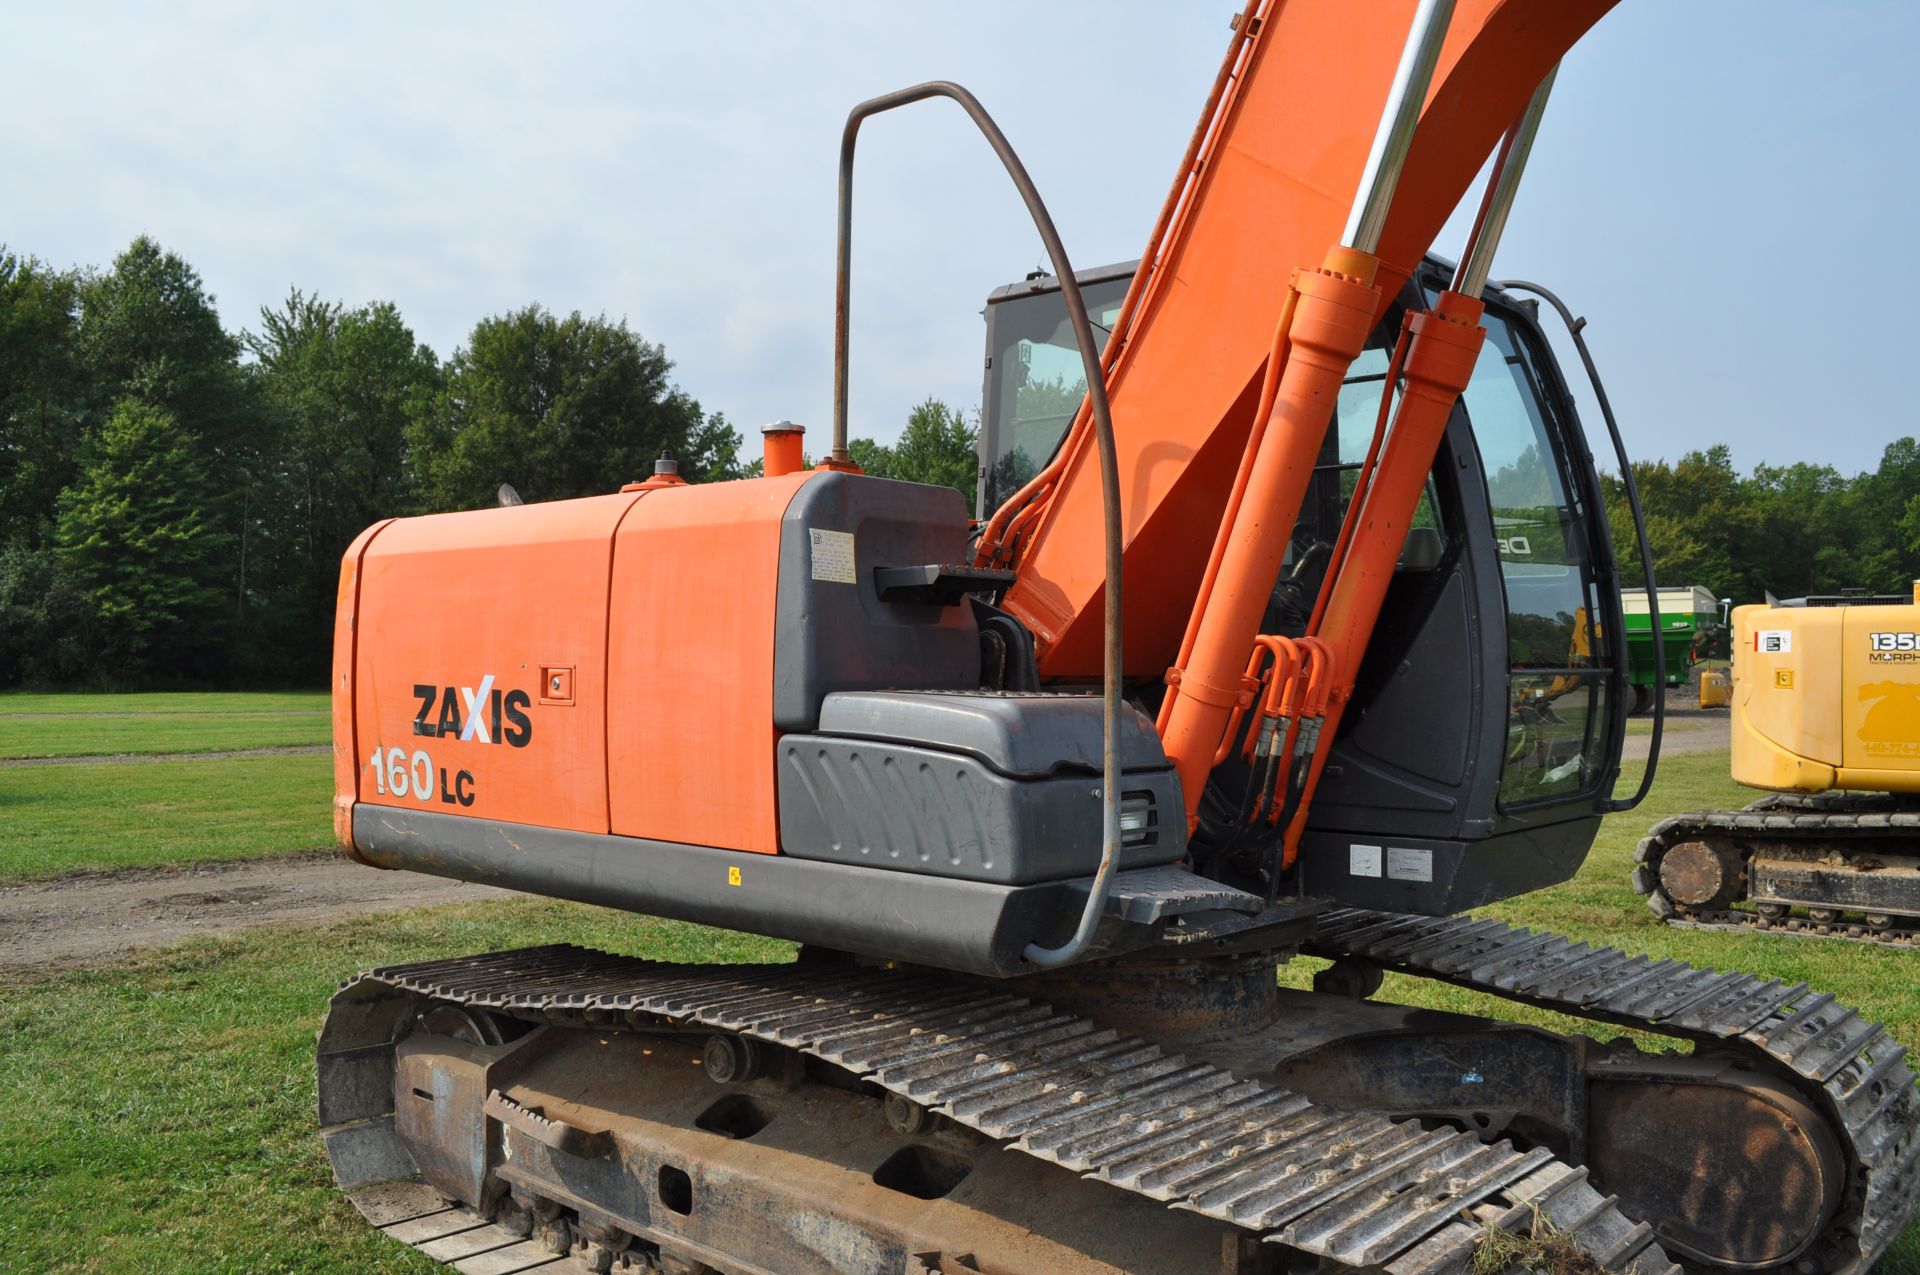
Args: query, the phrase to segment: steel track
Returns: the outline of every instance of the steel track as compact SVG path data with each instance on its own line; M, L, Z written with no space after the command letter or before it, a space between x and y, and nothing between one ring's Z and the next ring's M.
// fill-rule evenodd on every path
M1633 884L1659 918L1675 927L1703 930L1760 932L1787 937L1828 938L1907 950L1920 948L1920 923L1910 917L1893 916L1890 926L1870 926L1857 916L1823 923L1797 914L1771 919L1748 910L1732 908L1708 910L1688 908L1667 897L1660 887L1657 864L1667 848L1709 832L1735 839L1771 840L1790 846L1798 842L1839 837L1866 844L1900 836L1920 843L1920 811L1904 808L1884 794L1835 792L1819 794L1767 794L1738 811L1695 812L1673 816L1654 826L1636 849Z
M1820 1271L1840 1275L1869 1271L1913 1216L1920 1197L1920 1093L1902 1047L1881 1027L1804 984L1789 984L1740 973L1723 973L1616 951L1493 921L1414 917L1356 910L1327 913L1304 950L1311 955L1355 959L1580 1017L1719 1045L1798 1075L1835 1129L1850 1165L1850 1180L1839 1213L1814 1250Z
M1131 1192L1256 1232L1264 1240L1345 1265L1407 1275L1464 1271L1491 1224L1526 1234L1543 1217L1611 1270L1657 1275L1677 1274L1648 1226L1630 1221L1588 1183L1586 1170L1454 1130L1426 1130L1414 1122L1328 1110L1285 1088L1246 1080L998 988L983 988L932 974L771 966L676 966L558 945L373 970L343 984L335 1007L385 988L537 1021L732 1032L807 1053L1039 1159ZM459 1224L476 1230L486 1219L458 1214Z

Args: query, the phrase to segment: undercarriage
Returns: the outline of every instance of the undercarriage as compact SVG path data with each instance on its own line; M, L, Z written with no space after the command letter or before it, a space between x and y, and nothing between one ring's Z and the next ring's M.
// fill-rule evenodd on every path
M1768 794L1740 810L1683 814L1660 822L1639 845L1633 882L1655 913L1671 924L1700 929L1745 929L1798 937L1822 937L1908 948L1920 945L1920 800L1905 794L1832 792L1819 794Z
M1314 994L1278 989L1275 952L1183 960L1114 960L1017 983L875 967L810 949L789 966L674 966L563 946L372 970L341 988L319 1041L320 1116L336 1178L374 1225L465 1272L498 1274L566 1261L603 1269L771 1272L1266 1272L1351 1269L1411 1272L1526 1268L1530 1245L1648 1274L1676 1268L1865 1272L1912 1210L1920 1107L1904 1054L1879 1028L1802 989L1626 956L1492 923L1346 911L1325 916L1302 951L1335 959ZM1687 1054L1364 1000L1388 968L1684 1041Z

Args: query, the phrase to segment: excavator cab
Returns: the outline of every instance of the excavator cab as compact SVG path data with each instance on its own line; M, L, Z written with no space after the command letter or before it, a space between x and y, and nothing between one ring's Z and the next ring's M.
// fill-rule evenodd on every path
M1487 289L1487 341L1439 449L1310 813L1291 891L1352 905L1442 916L1561 882L1578 868L1609 805L1624 736L1624 666L1616 564L1597 474L1570 395L1529 301ZM1039 471L1062 441L1085 389L1057 280L1040 274L997 289L988 298L978 507L990 511ZM1303 633L1370 442L1394 339L1406 311L1425 309L1448 283L1451 265L1430 257L1387 312L1345 381L1261 629L1290 636ZM1238 748L1214 770L1191 848L1210 874L1235 882L1230 856L1220 854L1248 778ZM1136 268L1127 262L1077 274L1096 333L1111 325ZM1158 687L1133 686L1150 710Z

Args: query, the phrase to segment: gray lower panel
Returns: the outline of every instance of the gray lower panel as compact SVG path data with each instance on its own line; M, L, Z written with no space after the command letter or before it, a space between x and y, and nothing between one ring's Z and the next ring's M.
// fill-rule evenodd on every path
M811 944L994 977L1023 971L1020 952L1028 942L1058 943L1079 915L1069 882L1014 886L624 837L559 830L359 803L353 810L355 846L371 863L631 911L725 927Z
M1094 874L1102 857L1100 777L1066 773L1049 778L1016 778L997 772L975 756L889 742L795 734L782 737L777 750L781 848L789 855L899 871L1017 885ZM1148 821L1140 844L1122 846L1118 865L1124 869L1173 863L1185 855L1185 814L1175 772L1165 769L1124 775L1123 801L1133 814Z
M1512 831L1473 842L1329 830L1309 825L1301 842L1302 892L1350 907L1361 907L1430 916L1448 916L1566 881L1578 870L1597 833L1600 818L1589 815L1559 823Z

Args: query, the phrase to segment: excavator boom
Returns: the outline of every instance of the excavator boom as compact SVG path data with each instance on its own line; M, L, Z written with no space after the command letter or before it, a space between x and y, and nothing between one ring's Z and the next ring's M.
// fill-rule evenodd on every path
M1296 269L1318 267L1350 213L1401 46L1377 33L1405 30L1416 6L1409 0L1376 6L1363 26L1342 0L1291 0L1283 5L1251 5L1238 24L1223 74L1228 86L1195 129L1199 144L1178 176L1105 352L1123 484L1127 582L1157 603L1128 611L1124 636L1129 675L1155 679L1172 663L1202 578L1210 538L1194 530L1216 526L1249 433L1274 332ZM1566 50L1611 7L1611 0L1540 5L1518 0L1459 0L1378 241L1375 319L1385 311L1496 146ZM1099 676L1101 572L1088 547L1099 540L1100 496L1084 415L1055 460L993 516L979 545L982 560L1018 563L1020 576L1005 603L1033 632L1044 676L1089 679ZM1319 440L1300 439L1297 447L1311 457Z

